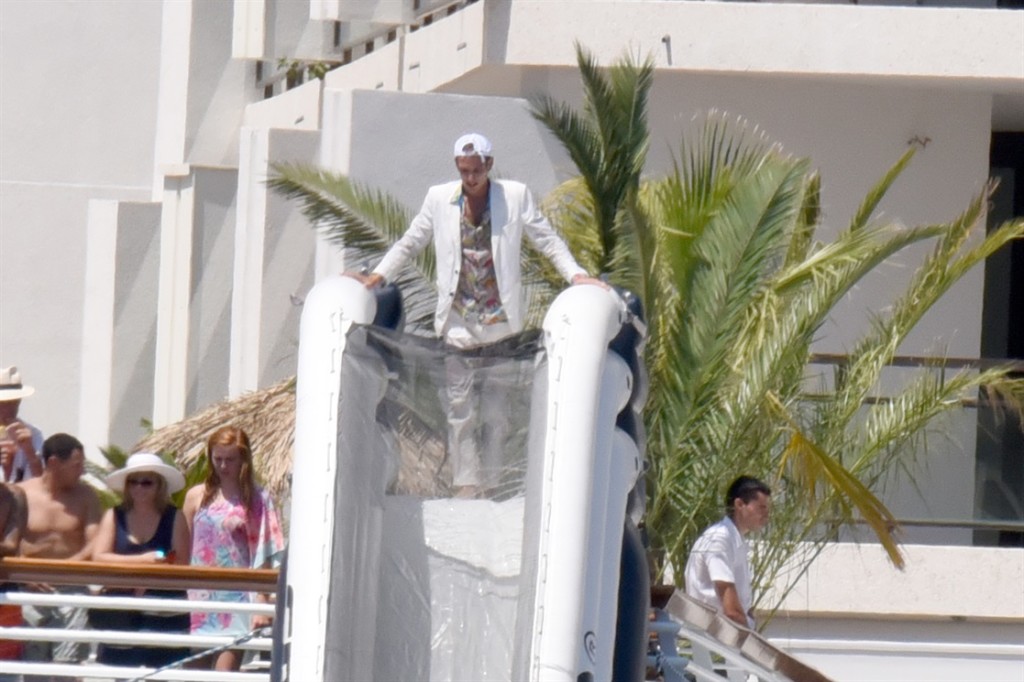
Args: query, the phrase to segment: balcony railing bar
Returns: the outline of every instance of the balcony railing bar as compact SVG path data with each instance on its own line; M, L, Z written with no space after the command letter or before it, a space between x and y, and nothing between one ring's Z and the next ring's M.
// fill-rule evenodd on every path
M320 63L330 64L329 70L345 65L359 58L367 55L379 48L395 41L406 32L412 32L422 26L431 24L435 19L453 14L478 0L451 0L422 8L418 2L414 6L414 20L409 24L400 26L386 25L375 31L343 40L341 35L343 26L346 22L340 21L333 22L333 52L341 54L341 59L328 57L299 60L307 64ZM287 69L277 67L273 62L262 60L257 62L256 79L256 87L263 90L265 98L274 97L278 83L285 83L285 91L306 81L304 77L298 79L294 82L288 82Z
M1 669L4 674L25 675L26 682L30 682L36 676L56 676L80 679L84 676L88 679L136 679L148 672L152 674L153 668L107 666L94 664L86 665L4 661ZM206 670L173 669L145 676L146 681L167 682L268 682L270 675L264 672L226 672Z
M874 405L891 403L894 399L886 396L867 396L862 400L863 404ZM815 393L802 393L803 399L812 402L823 402L832 397L831 394ZM972 398L962 398L958 401L961 407L973 409L977 409L981 403L978 399ZM991 398L985 401L988 405L998 404L1002 404L1006 401Z
M906 356L894 356L887 365L895 367L926 367L940 369L976 369L985 370L997 367L1009 367L1014 372L1024 372L1024 361L1012 359L948 357L936 356L923 356L910 355ZM843 366L848 364L850 356L843 354L816 353L811 355L810 364L836 365Z
M798 639L782 637L771 637L769 641L788 650L826 650L830 652L848 652L871 653L883 652L938 656L953 656L957 655L1019 659L1024 655L1024 644L1002 644L963 642L941 642L825 639Z
M911 527L940 528L955 528L977 530L985 530L1019 532L1024 532L1024 521L995 520L953 519L896 519L896 524L900 526ZM858 519L853 522L859 524L868 524L863 519Z
M15 558L0 559L0 581L65 585L98 585L147 588L237 590L253 592L275 592L277 583L277 570L228 569L170 565L137 566L96 562ZM272 649L272 640L266 637L254 637L243 643L229 636L221 636L86 629L80 630L13 626L0 628L0 638L21 641L64 641L187 648L209 650L228 646L267 653ZM66 606L94 609L117 609L171 612L228 612L269 615L275 611L273 605L230 602L198 601L119 596L10 592L0 595L0 603L23 605ZM91 663L76 664L0 661L0 673L22 675L29 682L37 676L64 676L79 678L135 679L154 670L142 668L122 668ZM175 670L153 673L147 680L179 680L183 682L267 682L270 676L264 672L227 673L205 670Z
M246 569L201 567L181 565L161 565L143 566L127 564L22 558L5 558L0 561L0 581L23 583L43 583L65 585L100 585L111 587L162 589L208 589L257 592L274 592L277 584L277 571L272 569Z
M919 367L941 370L971 369L984 370L1000 367L1008 367L1011 373L1024 373L1024 361L1006 359L942 357L934 356L894 356L887 365L891 367ZM841 372L849 363L849 356L841 354L812 354L808 364L836 366ZM976 410L980 405L999 405L1007 403L997 396L990 396L983 399L971 398L960 398L960 406ZM869 396L864 399L864 404L887 404L893 399L885 396ZM810 401L819 401L829 398L828 394L809 392L804 394L804 398Z
M26 641L98 643L125 645L141 645L166 648L187 647L209 649L231 644L235 639L229 636L208 636L185 634L142 632L129 632L114 630L74 630L68 629L19 626L0 627L0 638L5 639ZM270 651L272 647L272 639L256 637L237 645L233 648L263 651Z
M335 22L333 42L334 50L342 55L341 60L327 58L308 62L320 61L331 65L331 69L347 64L399 39L405 32L413 32L422 27L431 25L435 21L452 15L477 0L452 0L448 2L432 4L427 7L415 6L415 16L411 24L398 27L392 25L384 26L378 30L353 37L347 40L341 39L341 29L343 22ZM293 83L288 81L286 69L271 69L271 62L261 62L256 72L256 87L264 92L264 98L274 97L278 84L285 83L285 91L304 82L304 77Z
M237 613L251 615L274 615L275 609L273 604L154 598L123 596L52 594L25 592L0 593L0 604L52 606L67 606L110 610L129 609L167 613L190 613L195 612L212 613Z

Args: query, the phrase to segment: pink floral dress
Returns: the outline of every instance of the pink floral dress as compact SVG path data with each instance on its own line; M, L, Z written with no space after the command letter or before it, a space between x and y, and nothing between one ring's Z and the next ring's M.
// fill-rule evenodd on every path
M191 557L191 565L248 568L277 567L285 542L278 518L272 499L263 489L255 488L252 507L248 517L241 502L231 502L220 498L197 510L194 518ZM209 613L196 612L191 615L191 629L192 633L240 635L250 631L250 617L243 614ZM189 590L189 599L194 600L229 601L246 603L251 601L251 594L244 592L200 590Z

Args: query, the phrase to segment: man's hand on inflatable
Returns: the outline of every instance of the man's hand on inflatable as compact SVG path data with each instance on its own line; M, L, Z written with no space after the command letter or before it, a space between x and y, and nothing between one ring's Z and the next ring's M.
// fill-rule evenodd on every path
M351 271L342 273L345 276L351 277L359 281L368 289L372 289L381 285L384 283L384 277L377 273L368 273L362 272Z
M600 279L592 277L586 274L581 273L574 276L571 281L571 285L587 284L591 284L599 286L605 289L609 289L609 284Z

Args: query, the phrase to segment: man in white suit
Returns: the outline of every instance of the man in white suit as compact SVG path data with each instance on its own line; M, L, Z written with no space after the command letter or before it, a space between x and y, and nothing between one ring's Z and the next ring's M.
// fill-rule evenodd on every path
M492 343L523 330L526 312L521 272L521 245L525 235L569 283L607 285L587 274L537 207L528 188L522 183L488 178L493 164L492 145L485 136L471 132L456 140L453 153L460 180L430 187L421 209L402 238L390 249L370 275L354 275L371 288L397 276L404 265L432 241L435 249L438 298L434 322L436 332L452 347L464 349ZM450 364L448 375L449 455L453 461L454 487L465 494L476 494L489 483L481 480L479 468L471 463L476 458L471 431L475 411L467 396L473 380Z

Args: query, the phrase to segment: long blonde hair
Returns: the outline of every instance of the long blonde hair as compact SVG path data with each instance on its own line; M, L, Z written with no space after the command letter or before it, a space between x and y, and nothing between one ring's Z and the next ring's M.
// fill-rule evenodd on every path
M234 447L239 450L242 458L242 463L239 473L239 484L243 506L249 512L251 508L255 487L254 476L252 462L252 451L248 434L240 428L232 426L224 426L217 430L209 437L206 447L206 457L208 470L204 485L204 493L199 507L205 507L215 498L221 487L221 480L212 459L213 448L220 446Z

